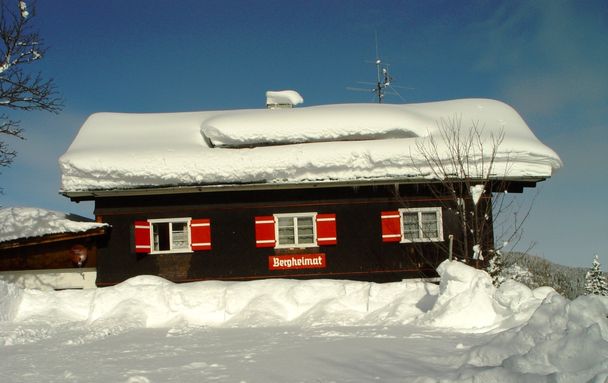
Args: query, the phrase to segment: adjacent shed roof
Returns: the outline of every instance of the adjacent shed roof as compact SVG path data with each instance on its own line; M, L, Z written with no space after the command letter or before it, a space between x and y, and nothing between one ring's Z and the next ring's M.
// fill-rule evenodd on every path
M107 227L107 224L93 222L89 219L82 217L39 208L27 207L11 207L7 208L0 208L0 246L5 243L10 241L37 238L53 234L82 233L89 231Z
M562 165L557 154L538 140L517 112L502 102L486 99L463 99L459 100L414 104L340 104L288 109L264 109L151 114L96 113L89 117L67 151L59 160L62 176L62 192L69 196L107 190L130 190L146 188L214 185L224 186L248 184L268 186L370 182L412 179L427 179L437 177L425 167L427 161L419 152L420 146L433 140L438 143L438 155L448 162L449 153L441 143L439 125L442 120L458 120L464 130L474 124L483 130L483 138L491 146L491 136L504 131L504 139L498 148L494 161L496 178L525 179L545 179Z

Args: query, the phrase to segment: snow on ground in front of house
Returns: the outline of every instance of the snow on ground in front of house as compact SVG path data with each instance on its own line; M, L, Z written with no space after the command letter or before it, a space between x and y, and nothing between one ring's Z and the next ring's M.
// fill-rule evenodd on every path
M548 288L532 290L511 280L495 290L487 274L459 263L446 261L440 268L441 286L413 281L383 284L327 280L266 280L247 282L203 282L177 285L157 277L136 277L116 286L91 290L54 292L25 290L0 282L0 382L197 382L205 380L228 382L304 381L367 382L371 381L422 382L604 382L608 375L608 297L586 296L569 301Z
M562 164L557 154L538 140L518 113L511 107L498 101L483 99L466 99L430 103L397 105L381 104L350 104L317 106L302 108L147 114L98 113L89 117L67 151L59 160L64 191L79 191L159 186L254 183L332 182L366 180L423 179L435 177L421 148L432 148L433 158L444 162L449 168L452 154L441 136L440 122L462 124L460 140L466 140L472 126L478 126L483 147L468 155L469 167L479 173L470 176L480 176L490 172L492 177L550 177ZM493 140L503 132L505 137L498 148L493 148Z
M83 217L75 216L59 212L39 208L27 207L12 207L8 208L0 208L0 242L23 238L37 237L50 234L69 233L74 233L81 232L105 226L108 224L92 222Z

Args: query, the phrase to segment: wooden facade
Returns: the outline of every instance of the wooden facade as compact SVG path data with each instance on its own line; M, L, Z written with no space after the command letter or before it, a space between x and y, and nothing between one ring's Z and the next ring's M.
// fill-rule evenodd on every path
M459 227L459 221L448 197L442 198L431 192L426 184L392 184L327 187L253 190L209 191L179 194L163 193L122 195L95 197L95 214L98 220L112 226L111 237L98 248L97 271L97 286L113 285L136 275L148 274L157 275L176 282L208 280L247 280L269 278L323 278L365 280L380 282L397 281L406 278L423 278L436 277L435 267L448 256L448 238L451 234L457 244L462 240L462 231ZM439 212L441 240L406 243L401 238L391 239L391 223L384 218L404 209L434 209ZM264 232L272 234L271 226L277 224L276 217L314 214L316 243L305 247L277 246L277 238L263 239ZM159 246L157 233L151 234L151 225L158 221L189 219L192 246L185 251L154 251L155 246ZM261 221L271 225L265 228L260 226ZM491 234L487 243L491 246Z
M43 235L35 237L23 238L0 242L0 279L13 283L25 288L79 289L95 287L98 247L108 239L108 227L100 227L81 232L69 232Z
M67 233L51 234L38 237L17 239L0 243L0 271L35 270L82 268L95 268L97 263L97 248L99 243L104 240L107 228L99 228L79 233Z

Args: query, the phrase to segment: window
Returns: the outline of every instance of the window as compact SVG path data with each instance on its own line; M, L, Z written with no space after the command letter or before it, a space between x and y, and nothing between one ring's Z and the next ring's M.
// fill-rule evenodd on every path
M442 216L442 212L440 207L424 207L422 208L406 208L395 211L386 211L381 213L382 233L382 240L385 242L400 242L404 243L419 242L443 241Z
M401 242L443 241L442 220L441 208L437 207L431 207L427 208L416 208L400 209L402 220L402 238Z
M303 248L337 244L336 231L336 218L335 214L327 213L305 212L307 213L285 213L255 217L255 229L256 247L291 248Z
M291 215L279 214L275 215L275 222L277 223L275 226L277 242L275 247L305 247L316 246L316 232L314 223L315 213L301 213L303 214Z
M168 219L151 219L144 221L136 221L134 225L135 249L136 253L179 253L211 249L210 226L210 219L174 218Z
M172 219L170 220L149 220L152 228L152 252L167 252L190 251L190 242L189 244L190 232L189 227L190 219Z

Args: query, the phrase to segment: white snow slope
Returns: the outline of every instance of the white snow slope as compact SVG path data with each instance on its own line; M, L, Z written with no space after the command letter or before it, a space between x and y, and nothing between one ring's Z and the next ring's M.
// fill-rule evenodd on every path
M0 382L196 382L204 381L241 382L533 382L605 382L608 376L608 297L588 296L569 301L548 288L532 290L510 280L496 290L486 273L459 263L446 261L440 266L441 286L412 281L385 284L323 280L264 280L249 282L206 282L176 285L156 277L137 277L116 286L92 290L48 292L21 289L0 281Z
M75 233L82 232L105 226L108 224L86 221L81 216L82 220L78 220L64 213L38 208L27 207L12 207L8 208L0 208L0 242L10 241L15 239L37 237L50 234L69 233Z
M462 134L467 134L473 124L482 129L486 155L492 146L492 137L504 132L505 137L499 148L492 166L496 177L550 177L555 169L561 168L561 161L555 152L540 142L515 110L500 101L484 99L466 99L430 103L397 105L383 104L351 104L316 106L303 108L243 110L156 114L97 113L89 117L67 151L59 160L63 192L162 186L249 183L284 183L388 180L432 177L418 148L435 139L441 160L448 161L449 153L440 138L440 121L460 121ZM479 153L470 161L490 162Z

